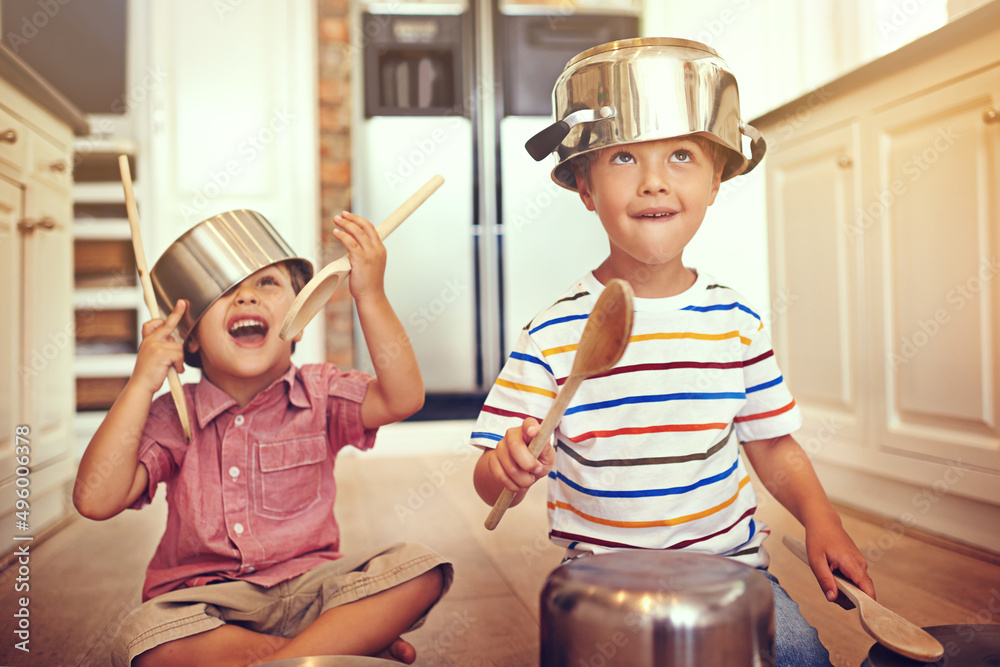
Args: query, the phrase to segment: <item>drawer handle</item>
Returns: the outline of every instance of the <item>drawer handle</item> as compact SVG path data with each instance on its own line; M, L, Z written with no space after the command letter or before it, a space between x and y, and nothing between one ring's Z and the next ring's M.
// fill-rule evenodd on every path
M55 162L54 162L49 165L49 170L56 173L64 173L67 169L66 161L60 160Z
M8 143L13 144L17 142L18 137L17 132L13 129L8 129L0 134L0 143Z
M985 123L990 124L1000 122L1000 113L995 109L991 108L984 111L983 115L983 119Z
M18 229L26 233L32 233L37 229L48 230L52 230L56 228L58 224L51 218L47 217L40 220L36 220L28 218L22 220L17 224Z
M850 157L844 156L840 156L837 161L837 165L841 168L848 168L853 165L853 161Z

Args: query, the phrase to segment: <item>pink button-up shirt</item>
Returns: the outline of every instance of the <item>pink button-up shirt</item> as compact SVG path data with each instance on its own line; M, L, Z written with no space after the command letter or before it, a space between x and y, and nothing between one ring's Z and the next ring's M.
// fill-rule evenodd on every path
M139 456L149 473L149 488L132 507L138 508L150 502L160 481L167 484L168 514L166 530L148 568L143 591L143 601L172 590L230 580L243 580L269 587L339 558L339 529L333 514L335 496L334 459L345 444L368 450L374 443L375 430L364 430L360 406L372 377L356 371L343 373L331 364L290 367L287 373L256 395L242 410L234 399L206 379L184 387L192 423L191 443L186 443L169 393L154 401L141 438Z

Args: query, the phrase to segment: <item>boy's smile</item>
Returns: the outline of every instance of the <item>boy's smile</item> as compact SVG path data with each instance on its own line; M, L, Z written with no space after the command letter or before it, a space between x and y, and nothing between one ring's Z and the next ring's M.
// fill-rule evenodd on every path
M578 179L580 197L589 210L597 212L610 240L610 256L603 266L607 278L620 277L631 281L639 293L644 291L635 281L641 269L662 270L673 276L683 275L682 252L699 228L709 205L713 202L721 184L721 169L713 164L712 156L704 150L698 142L685 137L644 142L603 149L590 166L590 180Z
M243 395L250 398L284 373L289 368L292 341L282 341L276 332L296 296L288 268L281 263L257 271L222 296L207 309L188 339L188 350L200 353L202 367L207 377L217 386L226 391L244 405Z
M242 347L258 347L263 345L266 341L268 331L270 327L265 318L255 314L236 314L230 320L227 330L236 343Z

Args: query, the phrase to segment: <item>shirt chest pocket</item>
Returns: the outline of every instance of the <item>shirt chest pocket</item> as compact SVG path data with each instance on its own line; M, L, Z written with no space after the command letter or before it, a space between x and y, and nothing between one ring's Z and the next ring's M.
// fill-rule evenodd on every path
M326 440L323 436L312 436L269 443L257 443L260 482L257 486L257 505L259 514L273 518L286 518L306 510L319 501L323 474L326 467L324 463L328 456Z

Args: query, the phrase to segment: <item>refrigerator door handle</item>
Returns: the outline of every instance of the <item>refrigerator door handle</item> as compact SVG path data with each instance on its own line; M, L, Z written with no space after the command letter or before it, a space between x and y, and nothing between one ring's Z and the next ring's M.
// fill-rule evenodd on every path
M616 108L612 106L604 106L599 109L586 109L577 111L570 114L563 119L549 126L535 135L525 143L525 147L530 156L536 161L540 161L555 150L567 135L572 127L579 124L614 118L617 114Z

